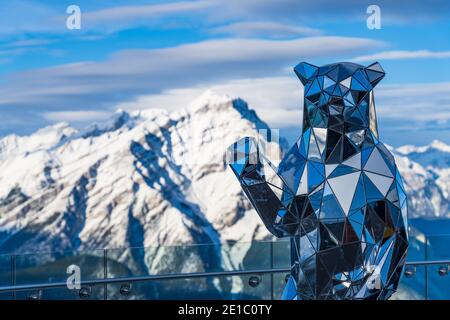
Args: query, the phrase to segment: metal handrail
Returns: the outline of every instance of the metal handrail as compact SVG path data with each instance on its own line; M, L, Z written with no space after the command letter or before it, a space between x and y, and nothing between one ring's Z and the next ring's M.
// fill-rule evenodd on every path
M450 260L425 260L423 261L416 261L406 262L405 265L408 266L427 265L446 265L450 264Z
M127 283L151 281L184 279L210 277L219 277L243 275L255 275L290 272L292 268L287 268L262 269L248 270L221 271L213 272L206 272L184 273L170 274L154 275L131 277L123 277L99 279L87 280L80 281L81 286L121 283ZM0 293L22 291L67 287L67 282L55 282L53 283L45 283L25 285L17 285L0 287Z
M184 273L153 275L128 277L124 277L84 280L80 281L80 286L90 286L110 284L142 282L150 281L165 280L187 279L196 278L219 277L246 275L255 275L279 273L286 273L291 271L291 267L286 267L284 268L256 269L252 270L240 270L226 271L206 272ZM0 287L0 293L46 289L67 287L67 282L55 282L53 283L44 283L20 285L4 286ZM417 266L422 265L426 266L433 265L450 265L450 260L434 260L430 261L414 261L406 262L404 266Z

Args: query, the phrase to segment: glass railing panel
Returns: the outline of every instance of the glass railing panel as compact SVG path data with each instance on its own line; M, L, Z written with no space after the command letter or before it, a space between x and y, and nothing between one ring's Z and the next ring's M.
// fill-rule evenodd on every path
M404 300L421 300L426 299L426 290L427 286L426 279L426 267L422 266L416 266L414 267L406 267L400 282L396 293L391 298L395 300L399 299ZM423 261L427 259L426 254L426 237L422 234L416 231L417 232L410 233L407 261Z
M287 238L276 241L232 242L217 244L167 246L72 252L27 254L14 256L14 264L10 255L0 256L0 286L42 284L66 282L70 275L67 268L72 265L79 266L82 281L97 279L154 275L200 273L231 271L253 271L286 268L290 268L290 242ZM250 285L249 280L254 274L239 275L213 276L190 279L164 280L139 282L132 284L130 288L122 283L84 287L82 291L63 288L34 290L16 293L15 298L20 299L36 298L41 299L157 299L173 298L187 299L189 294L192 299L206 297L210 299L218 299L244 297L279 299L285 284L287 272L272 274L261 274L262 279L257 286ZM425 267L416 265L408 274L403 276L397 292L392 299L450 299L450 276L439 274L442 266ZM450 259L450 251L447 247L450 236L434 236L427 239L421 234L417 233L410 236L410 246L407 261L414 261ZM15 296L9 293L0 294L0 299L10 299ZM256 293L262 288L267 289L264 294ZM11 269L15 264L15 271Z
M289 259L289 240L282 243L266 241L256 242L229 242L221 244L188 245L180 246L165 246L141 248L116 249L108 250L108 257L107 261L108 277L119 277L200 272L209 272L268 269L281 266L289 266L285 259Z
M173 246L166 246L143 248L133 248L108 250L107 264L108 268L108 277L125 277L170 274L207 272L263 270L275 268L288 268L290 264L290 240L281 240L279 241L237 242L228 242L224 244L216 244ZM164 292L173 292L164 288L164 284L176 283L181 286L186 283L190 291L189 283L202 283L204 287L206 282L193 279L186 280L168 280L149 283L134 284L144 296L165 296ZM264 278L270 278L269 296L275 295L275 299L281 294L279 287L284 287L284 276L280 277L279 286L270 275L265 275ZM108 285L108 297L116 297L122 285ZM214 292L217 288L205 291L212 299L217 296ZM241 278L247 276L234 276L230 278L235 282ZM230 294L233 294L232 288L237 288L233 285L230 289ZM277 285L275 294L273 287ZM222 297L226 291L221 291Z
M228 271L243 270L252 270L269 269L273 268L273 241L256 241L254 242L229 242L224 246L221 247L221 262L222 270Z
M435 300L450 299L450 284L449 265L445 264L439 265L431 265L427 267L427 285L428 299ZM428 238L427 252L428 260L435 261L450 260L450 235L434 235L426 237Z
M290 262L291 257L290 252L290 244L291 244L289 239L281 239L272 243L273 251L273 267L276 268L289 268L291 265L291 260Z
M273 287L272 274L264 274L258 275L254 275L219 276L211 277L205 277L189 279L161 280L149 282L140 282L132 284L113 284L108 287L108 298L121 300L150 299L165 299L188 300L197 299L220 300L224 299L237 300L267 300L272 299Z
M19 300L104 300L104 285L97 285L95 286L84 286L79 289L68 289L67 287L55 288L44 288L35 290L19 291L16 294L16 299Z
M291 243L289 239L281 239L272 243L273 251L273 268L276 269L281 268L285 268L289 269L291 266L291 261L290 248ZM289 275L289 271L284 273L276 273L272 274L272 290L271 299L278 300L280 299L285 286L287 277Z
M67 282L68 278L73 285L75 280L75 269L79 268L79 279L82 281L104 278L103 250L96 250L92 251L47 253L15 255L15 276L17 285L46 284L61 282ZM69 291L67 287L61 288L21 291L16 293L16 299L80 299L80 290L76 289ZM104 294L104 285L92 287L89 292L91 293L84 298L98 299L102 299Z
M274 273L272 276L273 280L272 299L275 300L280 300L285 286L287 282L288 276L289 278L289 274L288 272L286 273Z
M0 286L9 286L13 285L13 280L12 265L13 263L12 256L8 255L0 255ZM13 293L0 293L0 300L11 300L15 297Z

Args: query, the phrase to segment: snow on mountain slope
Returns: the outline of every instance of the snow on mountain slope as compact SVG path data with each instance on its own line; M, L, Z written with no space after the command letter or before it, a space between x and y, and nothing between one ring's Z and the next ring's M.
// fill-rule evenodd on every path
M450 189L450 147L441 141L435 140L429 145L420 147L408 146L404 146L398 149L399 153L422 165L432 175L436 182L443 191L446 198L449 199Z
M402 175L405 186L405 190L408 195L408 201L409 217L438 216L449 216L450 212L450 200L447 191L438 183L436 178L431 172L409 158L394 151L394 155L396 159L397 164Z
M70 136L76 132L76 130L72 128L66 123L60 123L39 130L31 136L20 137L15 135L10 135L0 140L0 161L28 152L30 152L49 149L68 136Z

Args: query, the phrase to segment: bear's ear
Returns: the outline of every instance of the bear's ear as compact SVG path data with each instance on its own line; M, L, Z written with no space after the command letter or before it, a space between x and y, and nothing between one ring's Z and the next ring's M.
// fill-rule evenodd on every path
M304 86L311 79L315 76L319 68L318 67L311 64L305 62L301 62L296 66L294 67L294 71Z
M365 69L367 76L373 88L384 78L385 74L384 70L378 62L376 62L365 68Z

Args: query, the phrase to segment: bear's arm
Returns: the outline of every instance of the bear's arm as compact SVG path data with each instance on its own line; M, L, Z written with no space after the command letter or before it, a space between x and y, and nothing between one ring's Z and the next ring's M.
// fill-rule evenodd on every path
M286 185L283 180L277 173L278 169L269 161L265 157L260 151L258 144L253 138L246 137L240 140L229 147L227 153L227 161L241 185L243 190L262 220L264 224L271 233L278 237L283 236L283 232L276 228L278 214L282 206L282 201Z

